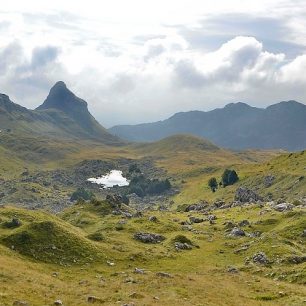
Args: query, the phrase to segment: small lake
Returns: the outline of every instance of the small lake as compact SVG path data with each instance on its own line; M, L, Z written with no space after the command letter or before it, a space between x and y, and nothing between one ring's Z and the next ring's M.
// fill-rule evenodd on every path
M127 186L129 185L129 181L122 175L122 171L118 170L111 170L109 173L103 176L96 178L89 178L88 181L89 181L96 184L103 185L103 188L110 188L116 186L116 185L121 186Z

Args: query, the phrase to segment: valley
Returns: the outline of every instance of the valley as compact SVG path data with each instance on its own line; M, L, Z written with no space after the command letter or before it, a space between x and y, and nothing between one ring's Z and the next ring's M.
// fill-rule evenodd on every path
M173 305L179 301L181 305L297 305L304 305L306 300L306 233L306 182L306 151L289 152L279 149L262 149L232 150L223 148L201 137L188 134L176 134L151 143L134 143L114 136L101 126L88 111L86 102L75 96L61 81L52 88L43 105L34 111L21 108L2 95L0 102L1 131L0 142L0 305L66 305L70 306L94 304L103 305ZM109 174L113 170L121 171L128 184L106 188L87 180ZM226 169L237 174L236 180L225 185L224 176ZM215 177L217 185L212 189L207 183Z

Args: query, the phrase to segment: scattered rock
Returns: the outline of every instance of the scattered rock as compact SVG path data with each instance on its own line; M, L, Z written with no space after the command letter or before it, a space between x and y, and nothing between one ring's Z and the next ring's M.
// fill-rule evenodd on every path
M209 204L207 202L203 201L203 202L197 204L193 204L189 205L185 208L185 212L194 211L202 211L206 209L207 207L208 209Z
M235 227L231 230L230 235L230 236L237 237L245 236L246 235L244 231L241 229L237 227Z
M306 256L300 256L294 255L296 256L292 256L288 258L287 257L287 261L292 264L300 264L306 262Z
M270 261L268 259L265 253L264 252L261 252L254 254L252 258L253 262L257 264L264 265L270 264L269 263Z
M252 238L256 238L261 236L262 233L259 231L254 231L256 232L249 233L248 236Z
M207 218L208 221L212 221L217 220L217 219L216 215L208 215Z
M229 266L227 270L227 272L235 274L239 273L239 271L236 267L232 266Z
M230 230L237 226L233 221L227 221L224 223L223 224L225 228L225 230Z
M134 292L130 294L129 297L135 299L139 299L145 297L141 294L136 292Z
M219 208L220 208L225 205L225 202L222 200L216 200L213 204L214 207Z
M13 306L29 306L29 304L25 301L17 301L19 300L13 302Z
M241 227L249 226L250 224L251 223L247 220L243 220L237 224Z
M264 180L264 185L266 188L270 187L273 183L275 179L276 178L272 175L269 175L265 177Z
M204 219L202 218L194 217L190 217L189 219L191 223L200 223L204 222Z
M138 240L144 243L159 243L166 239L163 235L151 233L143 233L142 232L134 234L134 239L137 240Z
M59 306L63 305L63 302L60 300L56 300L54 303L54 305Z
M250 202L254 202L261 201L262 199L262 197L261 197L254 191L245 187L241 186L236 190L235 199L235 200L243 203Z
M157 271L156 276L161 277L169 278L173 278L174 277L170 274L165 272L158 272Z
M136 268L134 269L134 273L139 274L145 274L145 273L144 269Z
M107 261L107 264L110 266L115 266L115 263L110 261Z
M151 222L157 222L158 220L159 219L155 216L150 216L148 220Z
M88 296L87 298L87 302L90 303L102 302L102 299L98 297L94 296Z
M191 245L187 243L175 242L175 249L179 251L180 250L191 250L192 248L192 246Z
M277 205L273 206L273 209L279 212L288 211L293 209L293 205L289 203L283 203L279 204L275 204Z

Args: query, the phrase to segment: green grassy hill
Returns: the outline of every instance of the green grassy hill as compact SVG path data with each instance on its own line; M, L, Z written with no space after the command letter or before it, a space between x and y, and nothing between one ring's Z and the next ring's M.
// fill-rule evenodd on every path
M18 209L8 207L0 209L0 304L6 306L18 300L26 300L31 306L52 305L58 298L66 305L87 305L88 296L96 296L96 304L109 305L129 303L133 302L140 305L172 305L178 301L183 305L284 305L302 305L306 294L305 288L306 270L305 263L295 264L291 258L305 254L305 239L300 235L305 227L305 212L295 208L294 212L280 213L268 210L264 215L259 213L266 209L256 206L215 211L216 219L215 224L211 225L207 221L192 225L192 230L188 230L179 223L187 219L190 213L147 211L142 216L128 219L109 214L106 202L79 204L65 211L58 217L43 212ZM246 218L251 224L243 228L246 233L261 231L261 237L251 237L231 238L226 231L225 222L230 221L237 223ZM163 234L166 238L161 244L146 244L134 240L133 235L137 232L151 232ZM192 250L176 251L173 242L188 238L194 246ZM250 260L257 252L265 252L270 261L269 265L258 265ZM23 224L16 228L9 228L8 224L14 216ZM148 221L150 215L157 216L157 222ZM133 273L135 268L143 269L144 274ZM237 273L229 272L229 266L236 268ZM192 216L204 217L198 212Z

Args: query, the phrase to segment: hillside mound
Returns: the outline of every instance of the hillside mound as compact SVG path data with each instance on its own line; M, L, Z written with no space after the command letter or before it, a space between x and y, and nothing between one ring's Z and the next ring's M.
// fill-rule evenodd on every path
M87 239L75 232L71 231L55 221L46 220L48 221L36 221L20 227L11 231L13 232L0 240L2 244L16 251L21 254L46 263L54 263L63 265L70 264L79 264L89 262L97 259L101 257L97 249Z
M203 138L191 135L185 134L179 134L177 135L170 136L159 141L152 143L137 145L137 148L144 153L148 153L152 155L157 154L163 154L184 152L201 151L211 152L215 152L220 150L220 148L209 141Z

